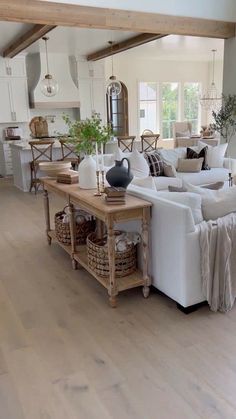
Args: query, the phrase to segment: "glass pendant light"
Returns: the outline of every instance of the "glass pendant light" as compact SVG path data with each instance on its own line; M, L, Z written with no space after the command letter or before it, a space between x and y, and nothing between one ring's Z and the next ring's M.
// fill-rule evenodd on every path
M218 94L214 79L215 75L215 56L216 50L212 50L213 57L212 64L212 81L210 86L207 92L200 97L200 103L203 109L207 111L211 111L216 110L221 106L222 100L222 95Z
M121 82L115 78L117 77L115 75L114 77L113 64L113 59L112 48L113 42L111 41L109 41L109 45L111 46L112 64L112 74L109 79L108 81L107 88L107 94L110 96L119 96L120 92L121 94L122 87Z
M47 69L47 73L44 78L41 82L41 86L40 84L41 91L44 95L48 97L52 97L56 95L58 93L59 87L57 82L50 73L49 68L48 51L47 46L47 42L49 39L48 37L45 37L41 38L45 41L46 61Z

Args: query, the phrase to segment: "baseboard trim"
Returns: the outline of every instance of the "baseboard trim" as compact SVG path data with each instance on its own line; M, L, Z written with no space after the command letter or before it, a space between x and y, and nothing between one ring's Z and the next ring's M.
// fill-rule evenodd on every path
M207 305L207 301L204 301L202 302L191 306L185 307L178 303L176 303L177 308L182 312L187 315L192 313L198 310L200 307L205 306Z

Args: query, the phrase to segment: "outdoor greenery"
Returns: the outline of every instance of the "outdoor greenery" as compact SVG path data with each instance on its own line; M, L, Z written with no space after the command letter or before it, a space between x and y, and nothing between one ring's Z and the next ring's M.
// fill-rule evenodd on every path
M68 134L70 138L67 141L75 146L75 150L78 154L83 153L89 155L93 154L95 151L95 146L96 142L99 146L102 143L106 143L110 138L112 131L110 124L106 125L102 125L102 121L98 113L94 113L91 118L87 118L86 120L80 120L72 121L68 115L64 115L63 118L65 122L68 126L69 130Z
M199 83L185 83L184 86L184 119L192 123L192 133L197 134L199 128L198 124L199 114Z
M219 132L222 138L228 143L229 143L236 132L236 95L224 95L223 98L222 105L219 111L213 111L212 114L214 121L212 126L215 131Z
M171 138L173 135L172 128L173 122L177 121L178 119L178 83L163 83L162 86L162 132L163 138Z

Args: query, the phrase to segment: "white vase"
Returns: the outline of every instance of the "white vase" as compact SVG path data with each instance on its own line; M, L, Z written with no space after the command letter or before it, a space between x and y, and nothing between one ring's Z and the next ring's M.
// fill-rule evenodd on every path
M78 171L79 179L79 187L83 189L96 189L97 185L96 178L96 163L94 160L91 155L86 155L79 165Z

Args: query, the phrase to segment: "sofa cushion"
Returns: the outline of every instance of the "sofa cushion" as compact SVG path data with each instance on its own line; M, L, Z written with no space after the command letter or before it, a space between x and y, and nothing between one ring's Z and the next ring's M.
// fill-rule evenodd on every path
M181 179L177 177L172 177L174 178L164 176L161 176L157 177L153 177L153 179L155 183L156 189L157 191L164 190L168 190L168 186L174 186L181 187L182 185L182 179Z
M184 182L184 186L188 191L199 195L202 199L202 208L203 216L205 220L214 220L218 218L222 217L232 212L236 212L236 185L230 188L217 190L212 190L206 189L193 185Z
M194 193L186 192L178 193L180 192L159 191L157 196L166 199L170 201L176 202L184 205L190 207L193 217L195 224L200 224L203 220L203 218L201 206L202 200L200 195Z
M177 177L177 173L175 168L172 164L168 164L164 162L164 176L171 177Z
M179 159L178 162L178 172L193 173L198 173L201 171L204 159L202 158L197 158L195 159Z
M178 172L177 175L178 178L190 183L194 185L201 185L222 181L224 182L228 180L228 169L220 168L214 168L208 171L202 171L196 174L197 173L184 173Z
M144 153L144 156L149 166L150 174L151 176L155 177L164 175L164 164L163 160L161 156L158 151L154 151L149 153Z
M201 152L197 152L191 148L188 147L187 150L187 159L196 159L203 158L202 169L203 170L209 170L209 167L206 161L207 155L208 146L206 146L199 151Z
M227 142L223 144L219 144L218 146L212 146L208 145L207 156L207 163L210 168L223 168L224 161L224 157L228 146ZM199 142L198 147L199 151L206 147L206 144L200 141Z
M151 176L147 176L149 177L141 178L133 178L132 182L130 183L133 185L152 190L155 190L156 192L156 188L154 180L155 179Z
M231 187L231 188L214 191L214 194L211 194L202 198L202 209L203 215L205 220L214 220L236 211L236 187Z
M159 152L165 162L174 166L176 170L178 167L178 159L181 158L186 158L186 148L184 147L178 147L180 148L170 149L161 149Z

